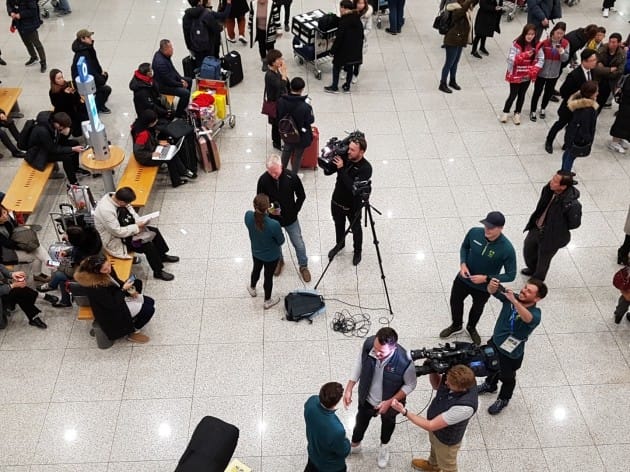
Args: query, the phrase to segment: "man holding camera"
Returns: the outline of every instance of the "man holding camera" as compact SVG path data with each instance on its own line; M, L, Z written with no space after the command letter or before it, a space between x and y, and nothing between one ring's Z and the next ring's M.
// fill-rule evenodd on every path
M384 327L364 342L359 358L353 370L344 392L343 401L346 408L352 403L352 391L356 383L359 382L358 393L358 409L351 441L351 449L353 453L358 453L361 448L361 442L371 419L377 415L381 415L381 444L377 459L377 464L380 469L388 465L390 452L387 447L395 428L397 411L391 408L392 403L395 399L404 404L406 398L416 387L417 381L414 364L409 354L402 346L397 343L398 337L396 331L388 327Z
M512 396L516 383L516 371L521 367L524 355L524 346L528 338L541 321L541 311L535 304L547 295L547 286L538 279L530 278L518 294L509 289L505 289L495 277L488 284L488 292L501 301L503 305L495 325L493 334L488 344L496 351L499 362L499 371L492 374L477 388L479 394L496 392L499 379L502 384L497 400L487 409L492 416L500 413L508 404Z
M426 418L408 411L404 405L396 400L392 401L392 408L408 418L412 423L429 432L429 437L431 448L429 459L412 459L412 467L416 470L435 472L457 472L457 455L470 418L475 414L478 406L478 397L474 372L467 366L459 364L452 367L442 376L436 373L431 373L429 379L432 386L437 392L428 409Z
M331 212L335 224L336 244L328 253L328 258L332 259L339 251L345 247L346 219L350 222L353 235L354 252L352 264L356 266L360 263L362 255L362 229L361 224L362 196L354 194L353 187L356 182L368 181L372 175L372 166L364 157L367 147L367 142L363 136L350 137L346 160L337 155L333 158L333 162L336 167L337 178L331 202Z

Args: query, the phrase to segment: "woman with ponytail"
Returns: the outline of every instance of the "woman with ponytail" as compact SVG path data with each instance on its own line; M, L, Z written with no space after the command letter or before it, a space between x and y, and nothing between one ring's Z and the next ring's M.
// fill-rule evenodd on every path
M256 285L260 277L261 271L264 267L264 309L269 309L280 301L279 297L271 297L273 285L273 275L281 255L281 247L285 240L280 224L268 216L270 205L268 196L264 194L258 194L254 200L254 211L250 210L245 213L244 221L249 232L253 261L253 268L250 281L247 287L249 294L253 297L257 296Z

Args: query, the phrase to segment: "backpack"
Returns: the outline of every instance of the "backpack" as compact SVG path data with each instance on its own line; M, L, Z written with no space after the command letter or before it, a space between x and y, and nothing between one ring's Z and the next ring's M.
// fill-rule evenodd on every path
M320 17L317 21L317 27L320 31L327 32L338 28L340 18L334 13L327 13Z
M210 41L210 37L208 29L203 19L204 15L201 15L192 21L190 32L190 43L192 51L209 51L211 46Z
M452 25L452 15L450 11L448 11L444 7L438 14L435 18L433 24L433 28L438 30L439 34L444 35L448 32Z
M278 130L280 134L282 141L288 144L297 144L301 141L301 136L298 128L293 117L289 114L287 114L278 121Z
M312 318L325 312L325 305L324 298L316 292L312 290L295 290L287 295L284 301L286 312L285 320L298 322L303 319L308 319L311 324L312 322Z
M215 80L221 80L221 62L218 58L211 56L206 56L203 60L199 73L199 78Z
M22 150L28 150L30 138L33 130L37 124L36 119L28 119L25 123L22 129L19 134L17 142L17 147Z
M620 103L623 97L623 90L626 80L630 74L626 74L621 76L616 85L613 95L614 100L616 103Z
M630 290L630 266L625 266L619 270L614 274L613 281L613 286L618 289L623 291Z

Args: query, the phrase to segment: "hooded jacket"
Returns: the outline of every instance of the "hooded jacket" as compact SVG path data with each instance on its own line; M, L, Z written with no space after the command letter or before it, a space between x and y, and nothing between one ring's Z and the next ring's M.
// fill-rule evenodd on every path
M20 20L13 20L13 22L20 34L27 34L37 30L43 23L40 16L40 9L37 0L6 0L7 12L9 16L13 13L20 13Z
M581 146L585 145L592 144L595 136L598 104L594 99L587 98L583 98L579 91L570 97L567 104L568 109L572 112L572 118L566 129L564 141L565 146L568 150L573 145L577 145Z
M278 120L288 114L292 117L300 133L300 143L296 146L303 148L308 147L312 142L313 137L311 125L314 123L314 116L312 106L306 102L307 96L289 94L287 95L281 95L278 100L277 113Z
M77 64L81 56L85 56L88 73L94 77L94 80L97 87L101 87L105 85L109 77L103 73L103 69L100 64L94 47L94 43L88 44L79 39L75 39L72 44L72 51L74 52L74 56L71 68L71 75L73 78L78 75Z
M121 226L118 219L118 207L112 199L113 193L108 193L99 201L94 214L95 226L102 240L103 246L107 253L115 257L125 259L130 259L125 245L123 239L139 233L140 229L138 225L134 224L126 226ZM127 205L127 208L136 221L140 218L131 205Z
M27 156L25 158L26 162L39 171L43 171L45 168L50 156L55 156L73 153L71 146L63 145L63 140L59 133L54 127L51 120L53 112L47 111L41 111L37 116L35 126L31 132L28 142Z
M455 47L465 47L468 43L471 30L471 19L469 13L470 8L477 4L478 0L460 0L446 4L446 9L451 15L451 26L444 37L444 45Z
M155 111L159 118L168 119L169 110L162 105L161 98L157 85L151 77L141 74L137 69L129 84L129 88L134 94L133 100L135 109L137 116L140 116L143 111L149 109Z
M552 20L557 19L562 17L562 12L560 0L527 0L527 7L528 17L527 22L539 27L544 19Z
M214 12L200 5L186 9L182 21L182 26L184 38L187 49L194 53L199 54L211 55L215 57L219 57L219 51L221 38L220 36L222 29L218 21L227 18L231 10L231 4L227 4L226 9L222 12ZM196 33L192 28L196 24L206 29L205 34L200 35L206 38L207 44L201 47L192 40L192 35Z
M362 60L364 33L363 24L358 14L353 12L345 14L340 17L336 36L330 51L333 56L333 64L337 66L342 66L352 64L361 64Z

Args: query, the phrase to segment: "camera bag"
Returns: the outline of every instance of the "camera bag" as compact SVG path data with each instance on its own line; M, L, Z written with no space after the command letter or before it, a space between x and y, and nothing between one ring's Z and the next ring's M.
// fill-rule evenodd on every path
M223 472L229 464L239 439L239 429L233 425L211 416L205 416L197 426L184 453L180 459L175 472Z
M325 312L325 305L324 298L315 291L311 290L295 290L287 295L284 301L286 312L286 320L298 322L303 319L308 319L311 324L314 317Z

